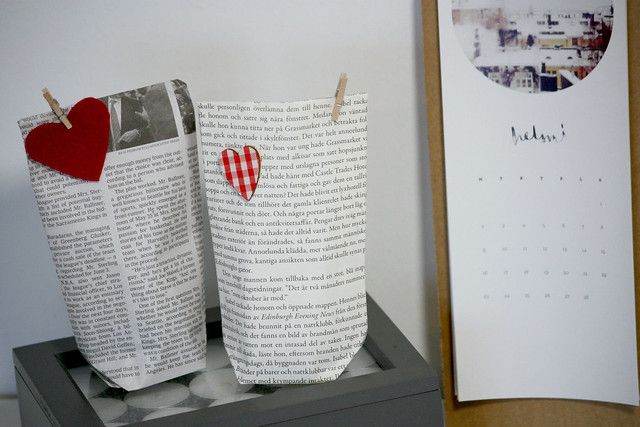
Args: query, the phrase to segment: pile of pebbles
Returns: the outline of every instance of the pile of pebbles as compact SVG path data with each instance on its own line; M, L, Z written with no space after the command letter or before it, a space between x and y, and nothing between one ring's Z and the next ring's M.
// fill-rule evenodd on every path
M291 386L241 384L237 381L221 338L208 340L206 369L139 390L128 392L122 389L111 388L103 381L87 366L68 369L69 373L78 387L107 427L124 425L177 414L263 396ZM381 369L370 354L363 347L355 356L338 380L379 372Z

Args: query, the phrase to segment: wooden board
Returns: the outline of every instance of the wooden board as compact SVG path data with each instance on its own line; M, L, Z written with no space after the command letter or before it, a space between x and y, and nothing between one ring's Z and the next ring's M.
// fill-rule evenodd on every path
M424 60L427 102L427 113L436 252L438 298L441 333L442 376L446 425L450 427L465 426L626 426L640 426L640 408L621 405L572 400L548 399L528 399L496 400L459 403L455 397L454 390L451 311L449 288L448 238L446 217L445 180L439 41L437 7L437 0L422 0L422 16ZM640 1L628 0L630 103L631 136L632 188L636 315L636 326L640 330L640 245L639 235L640 225Z

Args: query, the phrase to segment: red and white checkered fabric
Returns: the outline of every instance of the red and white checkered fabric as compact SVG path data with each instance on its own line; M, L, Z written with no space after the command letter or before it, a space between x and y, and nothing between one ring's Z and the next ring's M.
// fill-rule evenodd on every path
M219 163L223 173L230 184L242 197L248 201L251 199L255 191L260 175L261 160L258 151L252 146L244 146L239 154L233 149L226 149L222 151Z

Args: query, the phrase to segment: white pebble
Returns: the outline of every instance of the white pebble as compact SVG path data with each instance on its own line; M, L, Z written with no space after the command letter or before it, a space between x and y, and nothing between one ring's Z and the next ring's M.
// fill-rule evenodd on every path
M176 405L189 397L189 391L187 387L183 385L174 383L161 383L149 387L131 392L126 395L124 399L125 403L133 407L139 408L150 409L163 408Z
M100 419L104 422L111 421L123 415L127 410L127 405L120 400L111 398L92 398L88 401Z
M222 338L216 338L208 341L206 353L206 366L207 370L219 369L229 365L230 364L230 360L224 346Z
M232 368L226 368L201 373L190 382L189 388L193 394L206 399L221 399L236 394L242 394L249 390L254 385L250 384L239 384Z

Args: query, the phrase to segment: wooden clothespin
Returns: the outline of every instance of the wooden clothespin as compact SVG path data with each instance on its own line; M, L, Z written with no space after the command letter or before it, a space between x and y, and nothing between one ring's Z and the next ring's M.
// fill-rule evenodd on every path
M64 125L68 129L72 129L72 124L68 119L64 112L61 108L58 102L51 94L46 87L42 90L43 96L56 116Z
M332 112L331 117L332 121L335 122L338 120L341 108L343 105L343 101L345 93L347 81L347 73L341 73L340 77L336 91L335 97L335 101Z

